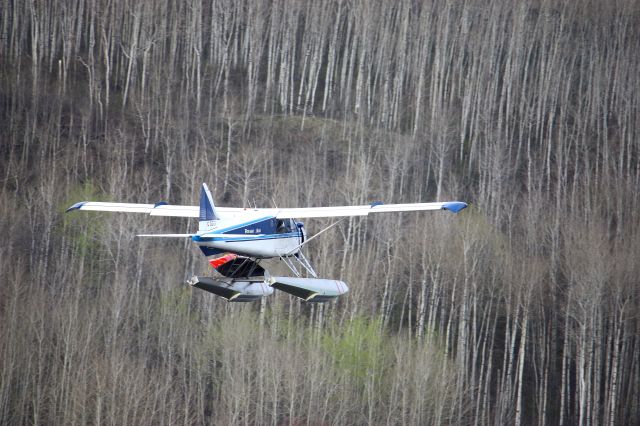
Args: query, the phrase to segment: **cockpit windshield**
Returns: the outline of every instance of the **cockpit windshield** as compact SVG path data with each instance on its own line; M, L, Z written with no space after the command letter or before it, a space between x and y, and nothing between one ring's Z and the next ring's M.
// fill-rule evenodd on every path
M293 232L297 229L296 228L295 222L291 219L279 219L281 220L277 220L276 229L276 233L280 234Z

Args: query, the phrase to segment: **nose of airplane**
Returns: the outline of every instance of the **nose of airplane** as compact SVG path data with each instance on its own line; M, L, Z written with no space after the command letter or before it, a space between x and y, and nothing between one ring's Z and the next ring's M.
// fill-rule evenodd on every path
M303 222L296 222L296 225L299 231L299 232L302 244L306 239L306 233Z

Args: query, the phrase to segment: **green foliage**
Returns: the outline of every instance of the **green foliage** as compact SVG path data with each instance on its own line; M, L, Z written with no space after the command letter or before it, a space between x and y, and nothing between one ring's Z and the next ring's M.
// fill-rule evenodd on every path
M326 351L339 375L343 375L352 379L356 386L361 387L365 381L371 379L379 383L387 368L390 352L389 340L380 320L371 319L363 316L358 316L351 321L340 326L335 325L324 333L322 339L322 348Z
M180 287L161 292L160 303L160 311L164 313L169 313L171 316L176 318L181 317L188 317L190 314L190 306L189 306L192 293L191 289L181 285Z
M104 231L106 214L102 212L83 212L83 214L78 214L74 211L66 212L69 207L78 202L87 200L96 201L108 201L103 193L99 192L92 182L88 181L83 184L79 184L72 187L69 192L67 197L60 201L55 208L56 212L61 218L62 231L66 235L70 234L80 249L86 247L96 235L100 235L100 231Z
M58 203L55 209L61 220L55 232L69 241L72 249L82 259L92 264L96 262L104 248L104 236L107 229L107 222L108 214L101 212L85 212L79 213L74 211L66 212L67 208L78 202L87 200L96 201L108 201L104 194L99 191L90 180L82 184L75 185L71 188L67 197Z

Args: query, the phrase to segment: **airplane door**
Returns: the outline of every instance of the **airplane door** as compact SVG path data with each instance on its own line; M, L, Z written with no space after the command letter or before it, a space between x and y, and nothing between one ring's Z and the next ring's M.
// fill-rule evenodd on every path
M283 238L279 238L274 241L277 241L276 246L277 250L283 253L287 253L296 248L299 244L299 238L292 237L299 232L295 223L292 219L282 219L277 221L276 234L281 234Z
M306 232L304 228L304 223L300 222L295 222L297 228L299 233L299 245L303 244L306 239Z

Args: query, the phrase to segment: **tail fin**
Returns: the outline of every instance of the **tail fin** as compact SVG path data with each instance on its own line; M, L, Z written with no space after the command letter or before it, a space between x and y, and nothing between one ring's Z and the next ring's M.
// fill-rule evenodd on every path
M215 206L213 202L213 199L209 190L206 184L207 183L203 183L201 188L200 195L199 227L199 230L202 231L210 230L211 228L209 221L219 220L220 219L215 210Z

